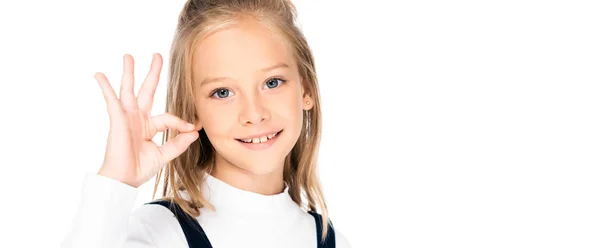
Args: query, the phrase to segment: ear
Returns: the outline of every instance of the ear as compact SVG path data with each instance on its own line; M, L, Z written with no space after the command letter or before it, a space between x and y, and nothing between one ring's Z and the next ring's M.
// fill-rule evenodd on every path
M196 117L194 122L194 126L196 131L200 131L202 129L202 125L198 117Z
M194 123L195 129L196 131L200 131L202 128L202 126L199 121L196 121L196 123Z
M301 81L303 82L302 86L303 102L302 101L303 110L310 110L314 106L314 102L313 99L305 89L304 85L305 86L306 85L304 79Z
M314 106L314 102L311 96L307 94L304 94L303 101L302 105L304 110L310 110Z
M313 109L311 108L316 105L315 104L315 103L310 95L306 90L306 82L303 77L301 80L302 84L302 109L307 110Z

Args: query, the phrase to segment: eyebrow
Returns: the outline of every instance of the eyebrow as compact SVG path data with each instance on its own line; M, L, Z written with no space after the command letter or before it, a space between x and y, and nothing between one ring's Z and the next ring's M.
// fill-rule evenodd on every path
M212 83L220 81L232 80L233 82L233 79L229 77L215 77L213 78L205 78L200 84L200 86L206 84ZM278 68L289 68L289 65L285 63L281 62L272 66L271 66L258 70L264 73Z

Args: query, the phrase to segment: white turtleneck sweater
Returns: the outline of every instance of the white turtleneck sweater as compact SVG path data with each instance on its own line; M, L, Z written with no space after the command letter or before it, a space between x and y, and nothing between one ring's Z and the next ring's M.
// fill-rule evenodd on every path
M213 205L216 211L203 208L200 215L197 219L214 248L254 247L267 248L308 248L317 247L316 236L316 227L314 218L299 207L289 196L287 186L282 193L268 196L242 190L229 185L218 179L209 175L205 183L204 194ZM63 241L62 248L187 248L188 246L182 229L170 210L160 205L149 205L134 207L138 189L109 178L90 173L85 178L81 204L75 216L73 229ZM334 226L337 248L350 248L347 240Z

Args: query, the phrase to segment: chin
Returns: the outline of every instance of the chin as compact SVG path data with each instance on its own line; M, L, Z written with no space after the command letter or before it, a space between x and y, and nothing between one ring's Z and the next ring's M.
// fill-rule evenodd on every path
M274 162L258 161L254 162L250 161L244 161L245 164L243 164L239 165L239 167L252 174L257 176L270 175L274 173L278 173L283 172L283 165L284 167L283 161L281 162Z

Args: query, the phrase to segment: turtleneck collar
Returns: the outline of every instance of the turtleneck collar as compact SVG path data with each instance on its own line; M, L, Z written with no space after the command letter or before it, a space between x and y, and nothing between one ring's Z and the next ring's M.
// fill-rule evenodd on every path
M289 188L286 183L283 192L272 195L264 195L244 190L234 187L207 173L203 188L203 193L205 197L213 206L218 214L239 214L248 215L273 216L288 215L296 211L301 210L299 206L294 202L288 192Z

